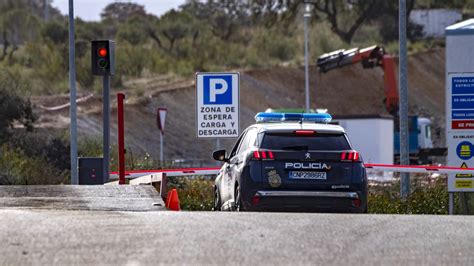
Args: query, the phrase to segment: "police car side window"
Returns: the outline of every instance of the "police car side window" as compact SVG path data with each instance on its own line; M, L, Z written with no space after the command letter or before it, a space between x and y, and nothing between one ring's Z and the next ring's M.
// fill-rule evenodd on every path
M237 154L239 154L248 148L248 145L249 137L251 134L251 130L247 131L247 132L245 136L241 142L241 143L238 149Z
M244 138L246 134L246 132L244 132L240 137L233 148L229 158L231 158L235 156L239 147L244 139Z
M253 129L249 131L247 135L250 137L248 137L247 148L251 147L255 147L257 145L256 143L257 133L255 129Z

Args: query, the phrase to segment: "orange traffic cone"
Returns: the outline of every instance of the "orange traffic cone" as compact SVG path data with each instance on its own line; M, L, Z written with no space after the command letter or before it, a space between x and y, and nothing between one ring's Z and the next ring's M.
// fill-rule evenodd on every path
M172 189L168 194L167 196L166 203L166 208L173 211L180 211L180 204L178 194L176 189Z

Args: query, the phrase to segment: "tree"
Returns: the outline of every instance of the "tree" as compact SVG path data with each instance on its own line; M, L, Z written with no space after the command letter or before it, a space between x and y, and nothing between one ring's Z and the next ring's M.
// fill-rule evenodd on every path
M146 41L147 37L147 32L145 31L142 19L139 17L133 17L120 27L117 33L117 38L121 40L124 40L128 42L133 45L137 45L141 44Z
M355 3L345 0L322 0L314 3L315 11L323 13L331 26L331 30L345 42L350 43L355 33L364 22L377 15L378 6L376 2L381 2L376 0L356 1ZM349 18L350 21L343 21L344 18Z
M130 17L135 16L145 16L146 14L144 6L137 4L133 3L121 2L117 2L107 5L101 14L102 20L109 20L118 22L123 23L127 21Z
M315 15L324 14L331 26L331 30L345 42L350 43L352 40L356 32L365 22L374 21L387 15L397 14L398 18L398 1L392 0L388 1L370 0L320 0L314 2L315 12L314 10ZM407 0L407 10L409 15L414 6L416 0Z
M46 23L43 27L40 34L45 38L51 40L54 44L59 45L63 45L67 43L68 39L68 29L65 24L61 23L58 21L53 21Z
M250 24L251 20L251 5L250 1L214 1L210 0L206 3L202 3L198 1L191 1L181 6L181 9L193 17L206 22L210 26L212 34L224 41L228 41L238 30L241 26Z
M40 23L37 17L33 15L26 9L12 9L0 14L0 32L2 36L3 42L3 52L1 56L0 55L0 60L4 60L8 54L11 59L14 52L18 49L20 44L24 43L25 41L33 39L38 31Z
M379 24L379 31L381 36L385 42L396 41L399 37L399 16L398 1L392 1L384 1L379 4L379 8L381 15L377 16L377 21ZM410 39L414 39L422 36L423 31L423 27L408 21L407 26L407 37ZM409 18L411 11L415 8L416 0L407 0L407 18Z
M281 24L286 28L294 21L298 13L301 1L295 0L256 0L251 3L250 9L252 16L254 22L262 24L267 28L271 28Z
M186 37L190 33L191 29L190 22L191 19L186 12L178 12L174 10L171 10L161 17L158 25L161 33L168 41L169 43L168 51L173 51L176 42Z
M16 82L8 78L4 78L0 80L0 143L7 141L11 133L11 129L13 129L15 122L18 122L24 126L28 132L33 130L33 125L37 118L33 113L31 102L20 97L14 92L20 90L20 85Z

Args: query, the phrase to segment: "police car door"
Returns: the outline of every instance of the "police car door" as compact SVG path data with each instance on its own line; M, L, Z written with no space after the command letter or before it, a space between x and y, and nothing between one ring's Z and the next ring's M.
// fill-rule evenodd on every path
M242 170L245 165L245 160L247 156L246 150L247 151L249 147L249 141L255 133L254 130L249 129L246 133L239 146L235 156L231 158L229 163L231 176L231 181L229 189L229 193L234 200L235 198L235 188L236 188L235 184L239 182L242 174Z
M223 177L222 182L222 193L221 197L223 202L225 203L233 199L233 175L232 171L234 168L236 161L237 163L238 152L241 145L245 137L246 133L246 131L242 133L242 134L237 141L232 150L229 156L229 161L225 164Z

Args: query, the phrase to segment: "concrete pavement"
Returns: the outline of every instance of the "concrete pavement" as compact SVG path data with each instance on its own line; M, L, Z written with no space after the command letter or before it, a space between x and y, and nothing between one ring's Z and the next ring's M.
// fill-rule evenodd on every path
M164 203L159 194L153 186L138 186L128 185L124 186L112 185L93 185L89 186L85 185L64 185L52 186L42 185L40 186L0 186L0 209L8 208L29 209L71 210L104 211L157 211L164 210Z
M0 265L34 264L38 265L101 264L134 265L149 265L158 263L191 264L291 264L332 265L352 264L359 265L396 265L400 264L419 265L474 265L474 218L463 216L430 216L322 214L281 213L223 213L201 212L124 212L40 210L7 208L0 211Z

